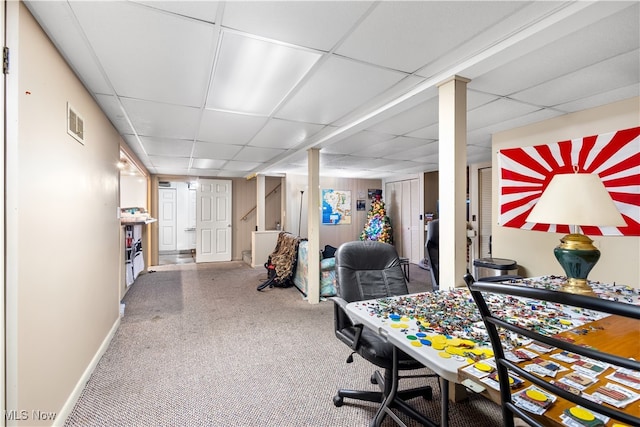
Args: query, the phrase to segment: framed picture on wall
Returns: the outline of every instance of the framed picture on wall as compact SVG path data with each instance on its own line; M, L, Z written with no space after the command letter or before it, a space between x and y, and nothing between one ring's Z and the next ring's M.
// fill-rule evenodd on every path
M357 200L357 211L362 211L366 210L366 202L364 199L360 200L361 199Z
M351 190L344 190L322 189L322 224L332 225L351 224L351 213L352 209L351 200Z

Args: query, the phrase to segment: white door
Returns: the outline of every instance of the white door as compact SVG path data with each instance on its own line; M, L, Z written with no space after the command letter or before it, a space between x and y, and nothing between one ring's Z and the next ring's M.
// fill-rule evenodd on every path
M418 263L421 257L420 242L420 237L422 221L420 219L420 214L421 210L419 192L419 179L413 179L396 183L399 189L400 198L399 216L401 219L401 246L397 246L402 257L408 258L411 263Z
M206 262L231 261L232 223L232 180L219 180L201 179L197 188L196 213L196 263Z
M420 234L424 232L423 222L421 218L421 214L423 210L421 205L420 190L420 184L418 179L412 179L410 182L411 204L410 209L411 247L410 262L413 263L418 264L422 258L422 251L420 238Z
M161 188L159 191L159 216L158 220L159 234L159 252L170 251L177 251L177 198L176 189L172 188Z
M411 259L412 243L411 211L411 185L410 181L402 181L397 184L400 186L400 211L402 239L401 242L401 256Z

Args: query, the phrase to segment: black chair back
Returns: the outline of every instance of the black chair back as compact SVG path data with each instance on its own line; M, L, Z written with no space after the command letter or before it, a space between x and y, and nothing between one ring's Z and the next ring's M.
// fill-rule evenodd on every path
M520 417L533 426L543 426L540 422L532 417L530 413L517 406L513 401L507 372L510 371L555 395L595 412L602 414L631 425L640 425L640 418L605 405L597 403L559 387L543 377L531 373L505 357L505 353L497 328L502 328L556 348L598 361L604 362L619 367L640 371L640 361L620 356L607 351L574 344L555 335L542 335L533 323L530 330L506 321L498 311L492 312L485 298L492 294L499 294L527 298L540 301L556 303L568 306L583 308L609 314L640 320L640 308L634 305L594 297L538 288L491 282L476 282L471 274L466 274L464 279L477 305L490 338L496 362L500 388L504 425L510 427L514 425L514 414Z
M404 274L395 248L390 244L374 241L354 241L342 244L336 252L336 284L338 296L349 302L407 294L408 290Z

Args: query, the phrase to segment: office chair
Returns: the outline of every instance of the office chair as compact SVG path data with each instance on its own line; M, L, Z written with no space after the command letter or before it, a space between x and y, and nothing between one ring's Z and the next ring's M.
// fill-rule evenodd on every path
M439 290L439 220L436 219L429 222L427 226L427 241L425 245L425 255L429 264L432 284L432 290Z
M384 377L376 370L371 377L371 383L379 385L380 391L364 391L340 389L333 400L336 407L342 406L344 398L349 398L382 403L385 398L398 389L399 378L418 377L408 375L400 376L398 371L420 369L424 366L398 349L395 350L397 358L394 364L394 347L375 332L351 321L344 306L351 302L407 294L408 290L397 252L392 245L376 241L353 241L341 245L336 252L337 297L333 297L334 304L335 335L343 342L351 348L352 352L347 359L347 363L353 362L353 354L357 353L377 367L384 369ZM425 425L436 425L421 414L404 401L421 396L427 399L432 399L432 389L428 385L420 388L398 391L390 407L394 407ZM379 411L371 426L378 425L387 414ZM436 374L426 376L436 377Z
M507 321L500 314L501 310L494 312L486 302L492 293L533 299L543 303L550 302L575 307L580 307L609 314L640 320L640 309L634 305L587 296L545 289L491 282L476 282L471 274L465 274L464 279L479 310L489 336L496 361L504 426L514 427L514 416L518 416L532 426L541 427L547 424L515 404L507 372L510 371L527 380L539 387L574 404L630 425L640 425L640 417L619 411L613 407L592 401L558 386L553 383L553 378L535 375L507 358L497 328L503 329L568 352L597 361L640 372L640 361L616 355L609 351L610 347L604 346L600 349L574 344L555 335L542 335L534 324L523 328Z

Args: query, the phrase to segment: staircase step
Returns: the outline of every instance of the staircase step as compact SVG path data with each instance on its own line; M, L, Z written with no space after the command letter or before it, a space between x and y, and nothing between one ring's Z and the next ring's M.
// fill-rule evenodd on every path
M244 250L246 251L242 251L242 260L250 266L252 265L252 257L251 250Z

